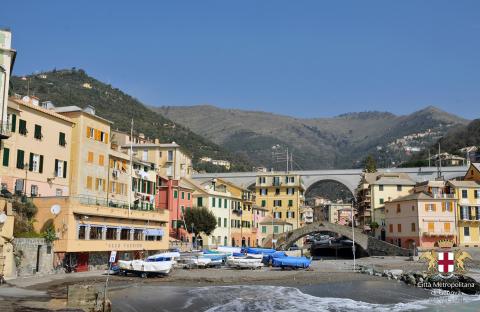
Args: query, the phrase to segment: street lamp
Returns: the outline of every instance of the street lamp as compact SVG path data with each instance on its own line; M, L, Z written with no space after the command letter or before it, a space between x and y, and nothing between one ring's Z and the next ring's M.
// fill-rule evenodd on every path
M192 235L192 246L195 251L196 248L196 238L194 232L194 223L191 223Z
M354 213L354 206L356 203L355 197L353 197L351 203L351 215L352 233L352 244L353 262L353 269L355 272L356 268L356 264L355 245L355 231L354 224L355 226Z

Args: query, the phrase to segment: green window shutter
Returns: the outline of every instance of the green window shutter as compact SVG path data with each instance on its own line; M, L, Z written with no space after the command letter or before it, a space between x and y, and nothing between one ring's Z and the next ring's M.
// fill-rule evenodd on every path
M219 208L223 207L222 206L222 199L220 198L218 199L219 203Z
M227 208L228 207L227 203L227 199L224 199L224 208Z
M61 132L59 134L59 145L61 146L65 146L66 144L65 137L65 133Z
M63 178L66 178L67 176L67 161L64 161L63 172Z
M54 169L55 177L57 177L59 173L58 172L58 166L59 160L57 159L55 159L55 164Z
M24 151L22 150L17 150L17 162L16 167L19 169L24 169Z
M19 133L23 135L26 135L27 133L26 125L26 121L21 119L19 119Z
M191 194L189 193L187 193L187 197L189 201L191 198Z
M39 125L35 125L34 132L34 138L38 139L42 139L42 137L41 126Z
M32 171L33 169L33 153L30 153L29 162L29 171Z
M198 197L197 200L197 207L202 207L203 205L203 197Z
M3 157L3 166L8 167L9 163L9 155L10 151L9 148L4 148Z
M12 120L11 127L11 131L14 132L16 131L16 124L17 116L14 114L12 114Z
M183 192L181 192L181 199L184 199L185 197L185 193Z
M44 156L42 155L40 155L40 160L39 169L39 173L43 173L43 166Z
M266 226L262 226L262 233L266 233L267 231L267 227Z
M215 206L216 201L214 197L212 197L212 207L216 207Z
M178 198L178 191L176 190L174 190L174 198Z
M261 205L262 207L266 207L266 200L262 200Z

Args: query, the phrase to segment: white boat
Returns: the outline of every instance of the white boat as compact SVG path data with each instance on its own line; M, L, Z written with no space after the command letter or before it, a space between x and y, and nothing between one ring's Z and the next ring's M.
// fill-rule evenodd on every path
M241 253L241 248L239 247L222 246L218 246L217 249L218 252L227 253L225 254L230 254L230 255L234 253Z
M236 268L244 268L255 269L263 267L262 258L246 257L235 257L231 256L233 257L228 257L226 262L229 267Z
M121 272L125 274L130 273L139 275L144 278L150 275L169 274L172 269L174 262L171 257L162 257L160 253L149 257L145 260L133 260L129 261L123 260L118 260L118 266Z
M181 257L178 261L181 265L182 264L187 267L206 267L210 265L212 261L210 258L205 257L196 255L192 255L192 256L185 257Z

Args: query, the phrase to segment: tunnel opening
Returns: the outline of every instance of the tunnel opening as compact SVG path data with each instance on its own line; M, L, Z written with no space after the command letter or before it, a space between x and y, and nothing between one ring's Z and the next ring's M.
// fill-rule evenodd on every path
M305 237L305 242L309 247L310 253L314 260L327 259L353 259L352 240L346 236L340 235L334 232L326 231L321 231L310 234ZM369 253L356 243L355 244L355 258L367 257Z

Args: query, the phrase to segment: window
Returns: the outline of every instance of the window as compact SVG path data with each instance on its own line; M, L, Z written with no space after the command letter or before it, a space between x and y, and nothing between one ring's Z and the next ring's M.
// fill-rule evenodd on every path
M197 207L203 207L203 197L197 197Z
M187 193L187 199L190 200L191 198L191 193Z
M290 211L287 211L287 218L295 218L295 213Z
M87 157L87 162L89 163L93 163L94 156L93 152L89 151Z
M142 160L145 161L147 161L148 157L148 150L143 150L142 156Z
M84 225L80 225L78 228L78 239L86 239L86 226Z
M11 132L15 132L16 130L16 121L17 117L16 119L17 116L14 114L12 114L11 117Z
M261 190L260 188L260 195L268 195L268 190L266 188L262 188Z
M295 178L293 177L288 177L287 175L286 179L286 183L294 183Z
M36 124L34 128L34 138L40 140L41 140L43 136L42 135L42 128L41 126Z
M167 159L167 161L173 161L173 150L168 150Z
M120 240L130 240L130 230L128 229L122 228L120 234Z
M9 156L10 152L9 148L4 148L3 151L3 157L2 162L3 166L8 167L9 165Z
M389 232L392 233L393 231L393 224L389 224Z
M379 199L380 204L384 204L384 199L382 198Z
M277 188L275 190L275 195L280 195L280 190L281 189Z
M212 198L212 207L215 207L216 205L216 200L213 196Z
M143 230L139 229L135 229L134 231L134 235L133 240L142 240L143 232Z
M178 191L176 190L174 190L174 198L178 198Z
M467 197L468 199L468 191L466 190L462 190L462 198L466 199Z
M106 235L106 239L109 240L116 240L117 238L117 229L115 228L107 228Z
M67 176L67 162L56 159L55 160L55 176L57 177L61 177L66 178Z
M16 168L20 169L24 169L24 151L22 150L17 150L17 159Z
M444 225L444 232L445 232L449 233L450 231L450 222L445 222Z
M104 166L104 155L99 155L98 162L100 166Z
M41 173L43 172L43 155L41 155L30 153L29 162L29 171Z
M288 200L288 207L292 207L293 205L293 200Z
M294 195L294 188L287 188L287 195Z
M384 190L384 186L383 185L379 185L379 191L383 191Z
M93 182L93 178L91 176L87 176L86 187L87 189L92 190Z
M219 217L218 216L217 222L217 226L220 227L221 227L222 223L222 219Z
M434 223L432 222L428 222L428 232L430 233L434 232Z
M276 177L278 176L274 177L273 178L273 186L279 186L280 184L280 177Z
M468 227L464 227L464 236L470 236L470 228Z
M273 232L275 233L279 233L278 226L275 225L273 228Z
M259 184L263 184L266 183L266 177L259 177Z
M470 216L470 208L467 206L461 206L460 211L461 215L461 219L464 220L469 220Z
M425 211L429 212L433 212L436 211L436 204L425 204Z
M103 191L105 192L106 185L105 184L105 180L101 178L97 178L96 181L96 190L99 191Z
M401 208L400 204L397 204L397 207L396 212L399 213L401 212Z
M97 226L91 226L90 231L90 240L101 240L102 238L102 229L104 228Z
M33 185L32 183L31 188L31 196L34 197L38 196L38 185Z
M442 205L442 211L446 211L451 212L453 211L453 203L448 201L447 202L443 202Z
M266 207L266 200L262 200L261 203L261 207Z
M274 200L273 203L274 207L281 207L282 205L282 200Z
M86 131L87 138L94 138L94 129L90 127L87 127L87 133Z
M224 218L224 227L227 227L228 222L227 224L227 218Z
M62 146L66 146L66 144L65 133L61 132L59 132L59 145Z
M479 195L480 191L478 190L474 190L474 198L477 199L479 198Z
M282 214L281 212L274 212L274 218L278 219L281 218Z
M400 234L401 230L401 224L398 224L397 226L397 230Z
M57 188L56 191L56 196L58 197L63 196L63 190L59 188Z
M411 232L415 232L416 230L416 224L415 223L411 223Z
M397 191L402 191L402 185L397 185Z
M182 191L181 194L181 199L185 199L185 192Z
M224 199L224 208L228 208L228 204L227 199Z
M221 208L222 206L222 199L220 198L218 198L218 207Z
M19 134L23 135L27 135L28 131L27 130L27 125L25 120L21 119L19 119Z

